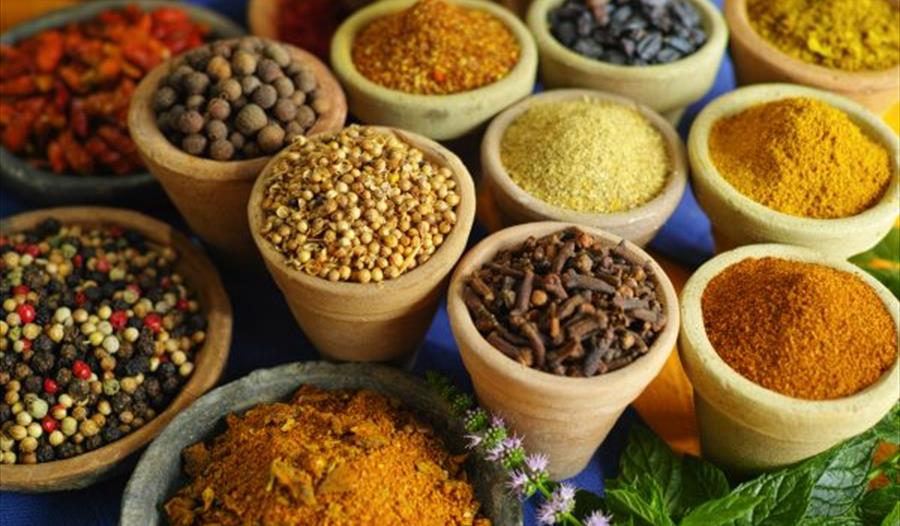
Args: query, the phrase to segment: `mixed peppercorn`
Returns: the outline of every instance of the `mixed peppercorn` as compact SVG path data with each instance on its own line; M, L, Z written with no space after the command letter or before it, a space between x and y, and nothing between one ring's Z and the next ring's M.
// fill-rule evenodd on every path
M161 80L152 101L159 127L171 142L189 154L221 161L243 158L253 158L274 153L294 138L310 130L319 116L330 108L330 103L321 91L315 74L309 65L302 62L283 45L255 37L246 37L238 40L221 41L195 50L176 60L171 73Z
M0 141L5 148L26 159L35 167L61 173L125 175L137 171L142 164L127 129L126 118L131 96L139 80L151 69L171 56L200 45L208 34L208 28L192 21L184 11L176 8L161 8L148 13L134 5L122 9L105 11L91 19L40 32L13 45L0 45Z
M114 225L92 228L63 224L50 218L30 231L0 234L0 301L3 311L0 321L0 385L4 389L0 407L0 462L5 464L46 462L71 457L115 441L147 423L168 406L193 371L195 353L205 340L206 321L195 298L175 269L177 255L171 247L156 244L135 231Z

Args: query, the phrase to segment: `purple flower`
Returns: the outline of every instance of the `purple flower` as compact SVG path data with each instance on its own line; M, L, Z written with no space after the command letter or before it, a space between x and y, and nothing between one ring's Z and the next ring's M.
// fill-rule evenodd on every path
M584 522L584 526L611 526L610 518L605 515L600 511L596 509Z
M474 434L468 434L464 437L467 441L467 449L474 449L478 447L482 443L483 439L482 435Z
M507 451L502 441L495 446L487 450L485 454L485 459L492 462L496 462L502 459Z
M561 483L548 501L544 502L538 510L537 515L539 522L546 525L552 525L556 523L560 514L569 513L574 508L575 488L571 485L567 483Z
M574 504L574 500L576 492L576 488L568 483L561 483L554 494L558 499L567 504L568 507L566 511L570 511Z
M509 478L507 482L507 487L516 494L521 496L525 493L527 485L530 483L530 477L524 471L518 470L513 470L510 474Z
M509 451L522 448L523 442L522 438L514 435L514 436L504 439L501 443L503 447L506 451Z
M547 455L539 453L533 454L526 457L525 463L527 468L533 473L541 473L545 471L547 467L549 459Z
M498 428L505 427L505 423L504 419L500 416L496 414L492 414L490 422L490 427Z

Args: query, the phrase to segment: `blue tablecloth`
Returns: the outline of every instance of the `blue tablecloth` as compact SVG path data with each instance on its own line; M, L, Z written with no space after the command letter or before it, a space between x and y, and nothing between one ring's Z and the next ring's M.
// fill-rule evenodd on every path
M234 331L232 348L223 383L243 376L253 370L293 361L316 359L316 352L297 326L276 286L261 268L257 274L231 268L223 259L215 259L234 307ZM120 500L129 472L84 490L32 495L0 492L0 526L80 525L110 525L118 522ZM654 249L685 265L696 266L711 255L712 245L708 220L699 208L692 194L688 191L674 214L651 244ZM449 327L446 310L442 305L436 316L414 366L416 374L431 369L445 373L468 389L470 385ZM613 474L623 446L628 426L638 418L630 409L624 415L586 469L573 480L579 487L600 492L605 474ZM734 88L734 79L730 60L726 57L718 74L715 86L703 100L689 108L680 126L684 137L693 118L708 100ZM245 0L192 0L214 8L241 23L245 23ZM167 221L186 231L185 225L170 204L147 206L143 211ZM5 189L0 188L0 216L8 216L28 209L25 203L18 200ZM477 224L469 241L474 242L485 235L484 227ZM530 504L527 508L526 525L536 524Z

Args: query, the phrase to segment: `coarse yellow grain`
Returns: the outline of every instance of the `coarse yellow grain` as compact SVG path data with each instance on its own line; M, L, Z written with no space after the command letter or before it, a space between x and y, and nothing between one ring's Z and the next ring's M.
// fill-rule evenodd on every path
M528 193L552 205L581 212L610 213L625 211L644 204L658 195L666 183L672 165L665 142L659 131L635 109L619 104L586 98L577 100L542 103L527 110L511 123L501 140L501 160L513 181Z

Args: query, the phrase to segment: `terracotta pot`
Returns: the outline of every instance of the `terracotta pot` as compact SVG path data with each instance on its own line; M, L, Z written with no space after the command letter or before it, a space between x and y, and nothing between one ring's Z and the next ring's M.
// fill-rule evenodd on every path
M505 226L536 221L560 221L592 226L625 238L641 246L646 245L672 214L677 206L685 189L687 178L687 165L684 144L671 124L651 109L620 96L589 90L568 89L547 91L530 97L504 111L491 122L483 138L481 152L482 175L490 187ZM632 108L644 115L663 137L669 156L672 168L667 181L660 194L645 204L626 211L606 214L574 211L550 204L529 194L513 181L501 161L501 140L508 126L520 115L535 105L565 100L582 99L586 97L621 104Z
M688 281L681 295L682 328L679 345L682 361L693 386L703 455L718 465L743 473L777 469L815 455L848 438L864 431L879 421L900 397L900 362L896 362L877 382L852 396L831 400L804 400L790 397L765 388L740 375L722 360L709 341L704 328L701 304L702 295L708 283L727 267L747 258L773 257L825 265L856 275L871 285L888 309L900 333L900 305L891 292L874 278L854 265L812 250L785 245L765 244L744 247L721 254L704 264Z
M717 251L721 252L741 245L770 242L797 245L815 249L823 253L844 258L863 252L874 246L887 234L894 222L900 202L900 145L894 132L875 115L853 101L827 92L799 86L780 84L771 84L741 88L718 98L704 108L692 125L688 140L688 151L692 172L694 190L698 201L711 220ZM719 173L710 157L708 145L710 132L714 123L720 119L740 112L752 106L779 99L799 96L815 98L842 110L867 134L882 143L890 153L894 174L889 187L879 203L858 215L835 219L818 219L789 215L767 207L740 193Z
M19 214L0 221L0 230L4 235L34 227L47 218L53 217L65 224L70 223L89 225L112 223L137 230L155 242L173 247L179 255L176 269L196 293L208 321L206 341L196 355L194 372L179 393L163 412L140 428L117 441L94 450L68 459L30 465L3 465L0 487L3 491L44 492L84 488L115 473L116 468L145 446L182 410L217 383L226 363L231 339L232 321L231 306L216 269L199 248L182 234L166 224L140 213L119 209L95 207L69 207L45 209Z
M783 52L757 33L750 24L746 8L746 0L724 0L724 13L732 35L730 48L738 84L743 85L770 82L781 82L805 85L833 92L850 98L867 107L876 114L881 115L900 98L900 65L880 71L849 72L812 64L793 57ZM895 5L899 2L892 0Z
M665 311L669 321L647 354L626 367L610 373L589 378L572 378L554 375L527 367L507 357L488 343L477 330L462 299L466 279L501 250L518 246L530 236L539 237L575 226L613 245L618 243L621 238L592 227L554 222L542 222L520 225L502 230L484 239L464 256L453 275L448 295L448 311L451 327L466 369L471 377L477 397L484 408L503 416L517 433L523 435L528 451L546 453L550 459L549 473L556 479L572 477L583 469L624 410L659 373L676 344L679 320L678 304L675 292L663 270L640 248L629 242L626 246L632 259L637 262L648 262L657 281Z
M129 129L141 156L150 171L160 182L166 192L194 232L210 245L232 257L247 260L256 255L246 222L245 208L255 179L270 157L224 162L190 155L168 141L158 128L151 104L153 95L161 78L169 72L176 57L158 66L143 79L133 95L128 117ZM341 87L325 65L311 54L298 48L284 44L297 59L311 67L326 98L331 101L330 109L318 119L309 134L332 131L342 128L346 117L346 101Z
M532 37L525 25L513 14L499 5L483 0L454 0L455 4L488 12L503 21L520 42L521 52L519 62L506 76L494 83L468 91L446 95L429 95L411 94L387 88L373 82L364 76L356 69L351 56L353 42L358 32L374 20L412 6L416 0L384 0L372 4L356 12L341 25L332 41L331 62L336 74L347 91L351 114L366 123L390 126L407 130L438 140L456 139L476 130L493 116L511 104L528 95L533 91L537 66L537 54Z
M723 56L727 40L728 29L717 7L709 0L688 0L699 10L709 40L696 52L678 61L663 65L635 66L617 65L588 58L568 49L551 34L547 19L549 11L559 6L564 0L534 0L528 12L527 21L537 43L540 59L540 73L544 86L550 88L570 87L592 89L617 94L628 97L657 111L672 122L677 123L686 107L700 99L712 88Z
M251 233L268 269L284 296L297 322L322 356L330 359L350 361L384 361L406 359L422 343L447 282L448 275L464 250L474 220L475 194L471 176L457 156L439 144L417 134L390 128L380 128L383 132L392 133L408 144L423 151L426 159L451 169L461 199L456 211L457 223L428 261L395 279L388 279L379 283L332 282L287 266L282 255L260 233L264 220L261 205L273 169L281 154L275 156L264 169L253 188L247 209Z

